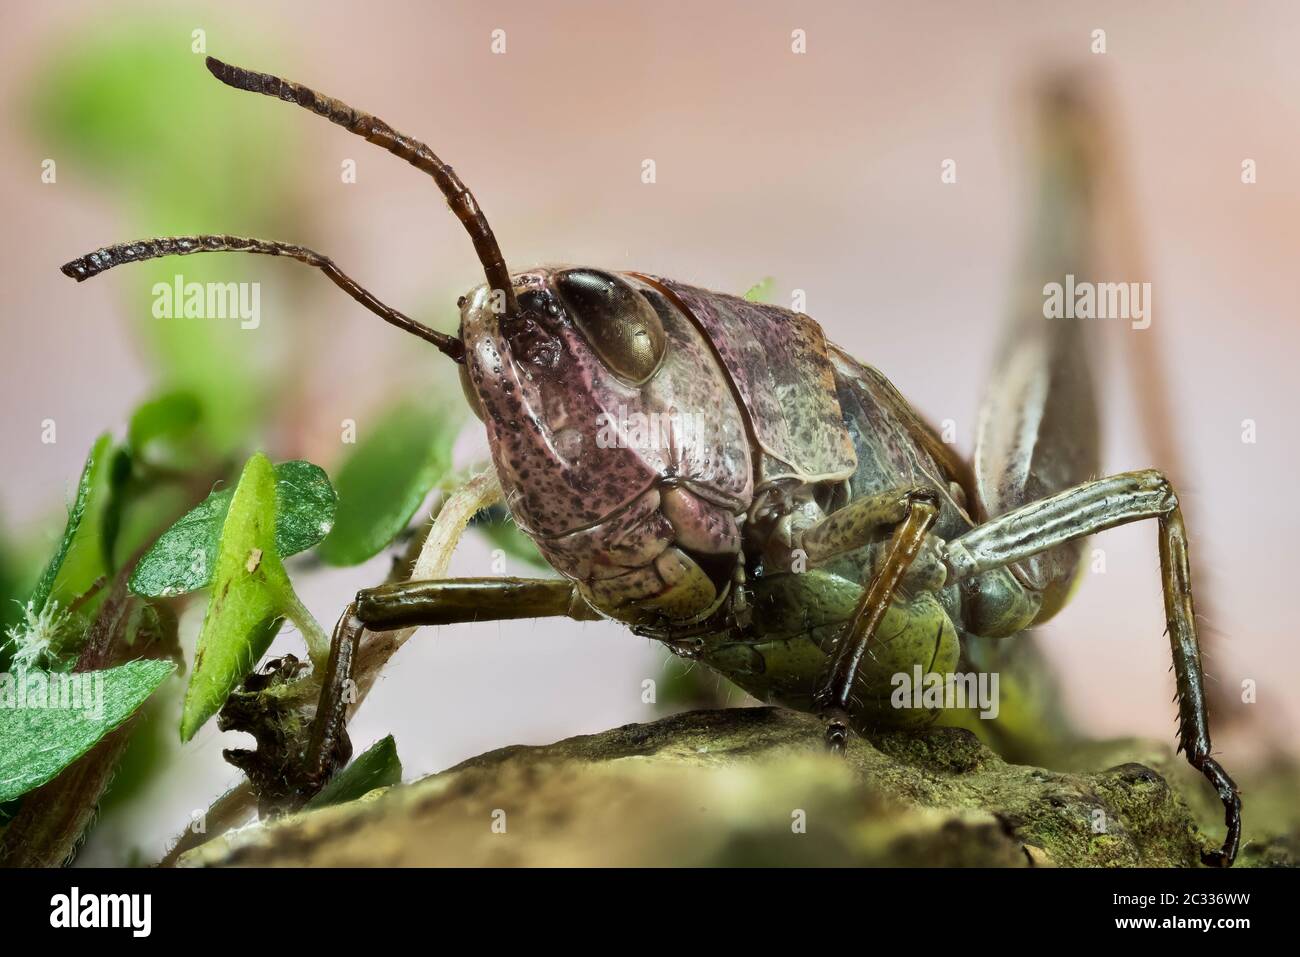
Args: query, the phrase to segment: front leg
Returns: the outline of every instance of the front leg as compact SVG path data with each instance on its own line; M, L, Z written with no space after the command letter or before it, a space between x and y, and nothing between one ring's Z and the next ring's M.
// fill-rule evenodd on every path
M580 621L599 618L578 594L573 583L566 580L491 577L396 583L363 590L341 615L333 634L331 650L308 740L300 765L286 772L292 794L291 807L299 807L315 795L348 760L352 749L345 729L349 706L354 699L356 659L363 633L410 627L522 618L567 617Z
M932 490L918 488L888 497L887 508L896 508L899 521L893 530L884 560L861 597L830 661L815 696L819 712L826 722L826 745L832 753L844 754L849 728L849 698L859 667L902 580L920 551L938 515L938 498ZM863 545L878 529L877 523L859 521L851 505L829 517L804 535L805 545L833 554ZM875 497L864 501L862 511L875 516Z
M1164 474L1151 470L1122 474L1081 485L1010 511L947 543L947 552L950 580L959 580L1021 562L1058 546L1113 527L1145 519L1158 519L1160 563L1167 625L1178 692L1180 748L1190 763L1213 784L1224 806L1227 834L1221 849L1203 855L1206 864L1229 866L1238 852L1241 829L1241 803L1236 784L1212 756L1202 664L1196 629L1188 557L1188 542L1177 498Z

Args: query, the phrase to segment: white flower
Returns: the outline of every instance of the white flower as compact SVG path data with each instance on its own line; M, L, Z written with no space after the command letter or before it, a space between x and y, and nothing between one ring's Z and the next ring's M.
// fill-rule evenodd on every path
M23 620L8 629L9 644L13 647L12 668L16 671L36 668L44 658L46 666L52 663L53 653L69 621L69 616L60 609L56 601L49 599L38 613L34 608L32 602L28 601L23 610Z

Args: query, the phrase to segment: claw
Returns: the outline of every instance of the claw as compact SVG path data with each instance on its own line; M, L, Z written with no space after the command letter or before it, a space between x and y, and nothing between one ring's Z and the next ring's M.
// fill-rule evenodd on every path
M1202 853L1202 861L1206 866L1221 867L1230 867L1234 862L1240 846L1241 826L1241 800L1236 784L1217 761L1206 756L1192 763L1215 788L1224 806L1224 817L1227 834L1220 850Z
M827 723L825 737L825 747L830 754L842 757L846 756L849 731L848 717L842 712L836 711L826 715Z

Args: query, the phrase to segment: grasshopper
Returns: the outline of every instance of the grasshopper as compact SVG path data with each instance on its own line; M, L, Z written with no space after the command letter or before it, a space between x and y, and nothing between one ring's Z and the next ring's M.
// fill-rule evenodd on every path
M102 248L61 267L79 282L125 262L204 252L237 251L286 257L320 269L351 297L391 324L428 341L457 365L467 401L486 429L495 470L512 516L561 578L469 578L392 584L360 591L339 618L310 736L289 786L302 802L350 757L345 700L363 633L470 621L550 616L616 620L711 668L761 700L821 715L831 751L843 754L850 732L932 720L940 708L905 709L890 705L895 675L953 673L971 642L1012 638L1060 611L1080 568L1083 539L1121 524L1155 521L1166 618L1178 691L1180 749L1216 790L1225 808L1226 838L1205 863L1230 866L1240 841L1240 797L1233 781L1212 755L1184 524L1175 490L1159 470L1100 475L1094 387L1080 323L1045 318L1041 300L1018 303L980 419L973 463L960 459L881 373L832 344L809 316L648 274L565 266L510 273L486 217L462 180L425 145L372 116L302 85L207 58L207 68L223 84L299 104L385 149L431 176L472 240L487 281L461 298L459 335L443 334L380 302L323 255L295 244L219 235L156 238ZM1086 274L1079 219L1088 207L1088 170L1068 148L1048 157L1041 194L1044 218L1066 219L1069 228L1038 237L1030 257L1037 276ZM1080 118L1058 104L1059 134L1083 138Z

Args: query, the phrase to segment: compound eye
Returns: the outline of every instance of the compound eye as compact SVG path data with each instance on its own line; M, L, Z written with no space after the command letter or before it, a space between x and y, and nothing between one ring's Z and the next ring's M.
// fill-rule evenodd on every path
M648 301L626 282L615 276L598 270L581 268L563 272L555 280L559 292L569 309L569 313L603 363L622 380L632 385L640 385L650 378L658 368L665 352L666 336L658 315Z

